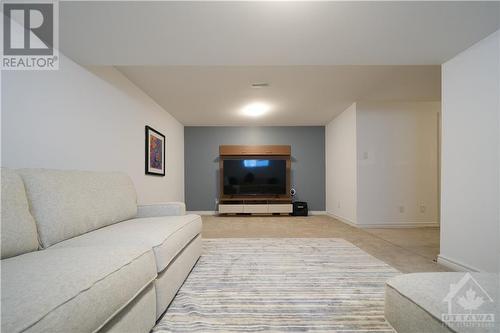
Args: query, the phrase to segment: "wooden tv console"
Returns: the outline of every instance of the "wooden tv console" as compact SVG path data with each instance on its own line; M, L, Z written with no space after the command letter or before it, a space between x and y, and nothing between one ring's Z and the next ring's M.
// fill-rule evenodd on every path
M293 209L290 193L291 148L291 146L287 145L222 145L219 148L220 189L219 204L218 210L219 214L287 214L292 213ZM224 159L229 158L242 158L242 157L270 159L277 158L286 160L286 194L273 196L262 196L256 195L248 196L224 195L223 192L224 185L223 166Z
M292 213L293 207L290 200L271 200L267 201L263 200L243 200L239 199L237 200L224 200L220 202L218 210L219 214L287 214Z

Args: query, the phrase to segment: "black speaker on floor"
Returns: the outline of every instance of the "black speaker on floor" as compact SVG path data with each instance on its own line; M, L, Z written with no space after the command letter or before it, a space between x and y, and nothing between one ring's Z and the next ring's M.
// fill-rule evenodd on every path
M297 202L293 202L293 211L292 215L295 216L308 216L308 207L307 202L303 202L295 201Z

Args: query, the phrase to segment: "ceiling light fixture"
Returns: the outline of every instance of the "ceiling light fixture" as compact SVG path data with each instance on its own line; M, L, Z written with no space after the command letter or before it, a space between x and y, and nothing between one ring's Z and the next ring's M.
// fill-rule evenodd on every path
M255 102L247 105L242 108L242 114L251 117L258 117L263 115L270 111L271 107L269 104L259 102Z

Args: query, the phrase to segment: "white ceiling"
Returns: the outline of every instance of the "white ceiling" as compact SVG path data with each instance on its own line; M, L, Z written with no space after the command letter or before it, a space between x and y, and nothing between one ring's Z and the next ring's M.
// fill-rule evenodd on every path
M185 125L323 125L355 101L440 101L440 65L460 52L500 28L500 2L435 2L431 1L363 2L348 1L336 2L194 2L138 1L80 2L66 1L60 3L60 44L62 52L84 65L114 65L163 107ZM273 104L274 110L260 119L248 119L239 115L240 108L251 101L263 101ZM252 82L268 82L272 85L266 89L250 89Z
M396 65L441 64L468 47L500 28L500 2L445 2L422 1L357 2L353 1L331 2L235 2L99 1L65 1L60 3L60 47L62 52L83 64L96 65Z
M440 66L157 66L121 66L117 68L176 118L185 125L323 125L356 101L440 101ZM274 107L269 113L261 118L249 118L241 115L241 108L251 102L266 102ZM255 82L268 82L270 87L257 89L250 86Z

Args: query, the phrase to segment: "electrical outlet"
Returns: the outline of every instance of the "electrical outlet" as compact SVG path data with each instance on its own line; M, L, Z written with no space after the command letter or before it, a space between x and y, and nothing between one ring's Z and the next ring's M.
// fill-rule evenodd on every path
M403 206L399 206L399 211L400 213L404 213L405 211L405 207Z
M337 206L339 209L341 206L341 204L339 200Z
M424 205L420 205L420 213L425 213L426 211L426 206Z
M368 160L369 158L369 153L367 152L363 152L363 158L364 160Z

